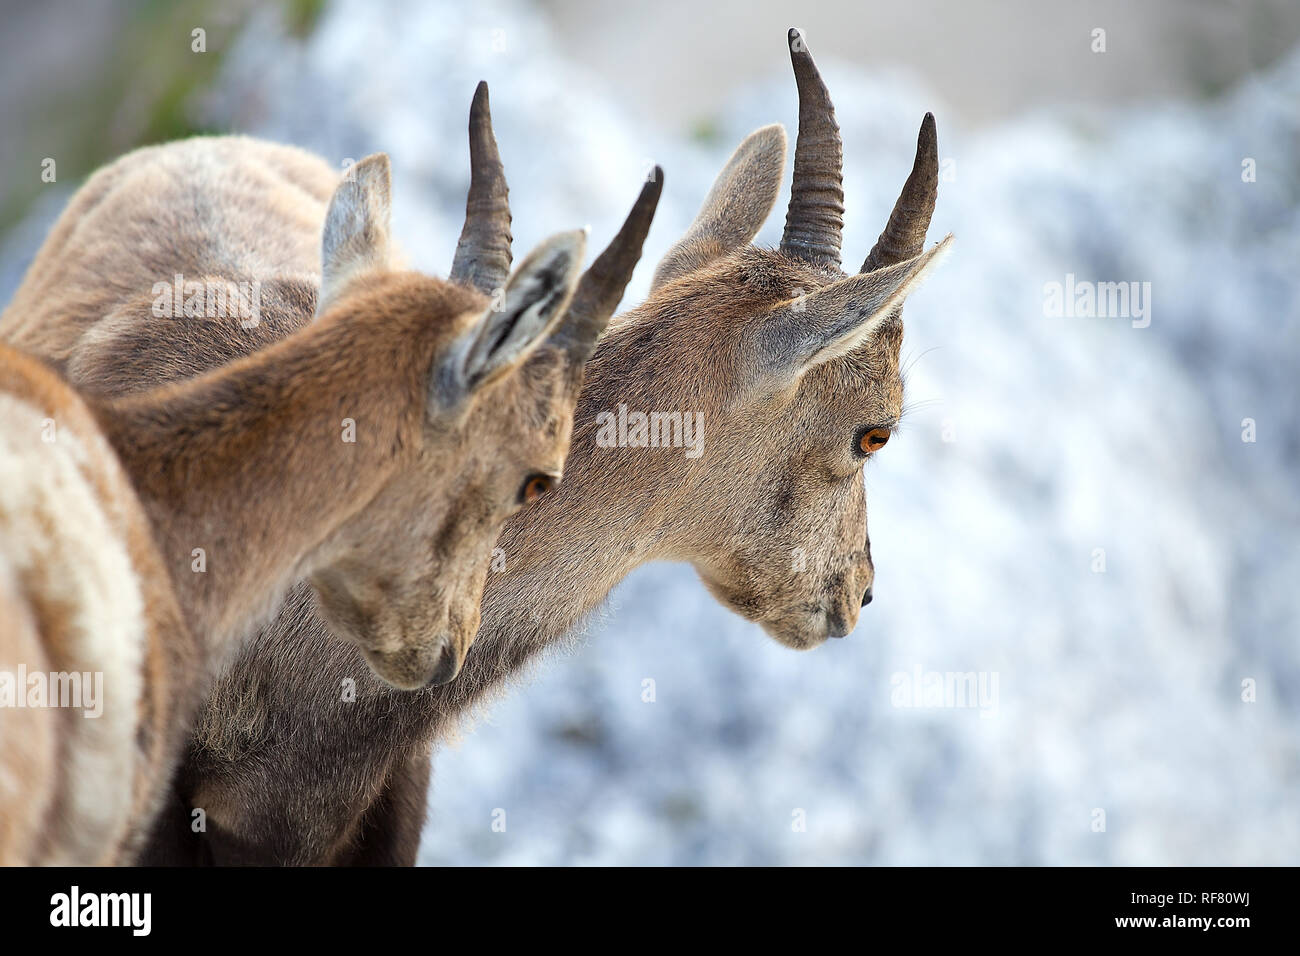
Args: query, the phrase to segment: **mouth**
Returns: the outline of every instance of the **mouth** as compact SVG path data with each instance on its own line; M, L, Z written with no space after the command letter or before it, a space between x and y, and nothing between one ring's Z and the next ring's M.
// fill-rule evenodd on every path
M400 690L416 690L430 686L438 686L448 683L458 675L463 660L447 636L424 645L408 647L389 652L374 649L362 648L364 657L375 674L387 683Z
M729 588L702 571L698 574L706 588L720 604L742 617L760 625L768 635L782 645L797 650L810 650L821 645L831 638L844 638L853 631L857 622L856 614L850 620L842 610L820 603L792 603L766 614L765 601Z
M841 639L847 637L854 629L856 621L851 624L845 620L844 616L836 610L823 611L823 617L826 623L826 638Z
M779 617L759 622L767 634L785 646L798 650L810 650L820 646L831 639L842 639L852 632L856 625L856 620L850 623L840 612L815 605L800 609L794 614L787 613Z
M461 665L461 659L448 644L443 647L438 663L435 667L433 673L427 682L426 686L440 686L450 682L458 675Z

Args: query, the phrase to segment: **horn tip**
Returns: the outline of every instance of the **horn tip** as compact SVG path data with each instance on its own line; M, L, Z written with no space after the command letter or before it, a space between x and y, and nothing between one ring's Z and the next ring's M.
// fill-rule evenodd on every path
M634 218L645 220L647 231L649 222L653 217L661 197L664 175L660 167L656 166L650 179L645 182L629 216L629 220Z
M927 112L924 117L918 133L918 158L922 153L933 154L937 149L937 133L935 119L933 113Z
M469 112L469 125L472 135L475 130L486 126L490 128L491 122L490 103L487 81L479 81L474 92Z
M470 106L468 124L471 164L476 164L480 156L499 162L493 129L487 81L480 81L477 86Z
M662 168L656 165L644 181L641 189L624 223L620 235L632 229L634 235L637 230L647 231L657 208L662 191L664 174Z
M662 166L655 164L642 189L642 194L648 196L652 195L657 196L661 193L665 174Z

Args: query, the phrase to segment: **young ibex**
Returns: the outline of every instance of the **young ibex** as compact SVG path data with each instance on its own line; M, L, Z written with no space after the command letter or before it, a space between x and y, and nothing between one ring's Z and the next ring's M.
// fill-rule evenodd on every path
M505 518L550 489L563 467L583 366L631 275L657 202L661 177L647 183L618 237L579 282L585 234L580 231L548 239L511 276L506 194L482 86L471 113L472 182L466 222L450 283L388 268L388 159L376 155L356 165L329 197L329 167L302 152L242 139L198 140L137 152L94 176L65 212L3 320L5 334L56 359L84 386L103 435L118 455L152 527L164 570L190 630L202 640L195 676L220 668L233 644L274 610L295 580L308 580L334 633L354 641L376 673L393 685L410 689L453 677L478 625L478 603L495 539ZM211 284L263 283L255 325L243 317L160 324L150 316L154 276L185 270ZM124 369L125 397L107 398L103 376L110 361L136 362L135 342L156 339L174 350L162 367ZM216 347L239 359L189 379L183 346L205 324ZM169 716L183 729L193 708L173 700ZM313 227L309 208L319 192L328 200ZM184 380L143 392L145 385L168 378ZM32 642L29 628L10 643Z
M328 640L328 627L301 592L234 662L209 699L180 778L174 825L158 836L155 859L282 862L413 862L425 810L431 745L488 692L571 629L632 569L653 559L690 562L714 596L791 647L808 648L852 630L873 583L862 472L864 461L887 442L902 409L900 306L950 243L923 251L938 186L933 117L922 123L914 167L882 234L857 275L840 271L842 145L828 93L797 30L788 37L801 102L794 182L783 240L776 251L749 245L777 200L787 142L779 125L758 130L741 144L715 183L693 225L659 265L649 300L613 323L588 365L563 486L507 523L499 543L505 554L505 571L488 575L480 633L457 681L405 696L363 679L355 703L339 701L338 682L364 673L355 653ZM637 412L695 413L704 424L702 455L671 448L610 447L599 432L619 404ZM189 806L207 810L207 838L181 845ZM221 361L203 347L198 362Z

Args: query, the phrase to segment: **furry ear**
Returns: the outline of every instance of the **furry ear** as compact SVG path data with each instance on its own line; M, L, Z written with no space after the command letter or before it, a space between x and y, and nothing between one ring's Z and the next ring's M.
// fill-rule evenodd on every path
M348 283L361 273L387 265L391 226L391 170L388 155L379 152L365 158L349 168L331 198L324 225L322 243L322 280L316 315L323 314L337 299Z
M446 360L441 373L432 380L437 393L430 396L431 402L445 406L453 404L524 363L534 350L553 330L572 300L585 250L586 230L577 230L558 234L544 241L526 257L509 278L500 294L455 345Z
M759 353L765 370L775 372L783 379L797 378L816 366L846 355L866 344L885 320L900 309L905 298L948 253L952 240L950 234L932 249L916 257L870 273L862 273L839 280L801 299L786 302L774 309L768 320L758 327Z
M652 283L652 291L751 241L761 228L777 199L782 179L787 144L784 130L778 123L755 131L741 143L717 178L694 221L685 234L669 251L658 265Z

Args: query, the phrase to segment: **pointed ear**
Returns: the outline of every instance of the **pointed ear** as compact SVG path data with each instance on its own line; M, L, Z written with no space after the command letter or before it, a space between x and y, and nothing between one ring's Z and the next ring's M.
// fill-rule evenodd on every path
M799 377L813 367L846 355L867 343L886 319L898 310L906 297L947 254L953 237L949 235L932 249L916 257L870 273L859 274L837 281L801 299L792 300L777 307L758 329L758 350L765 371L774 372L784 380Z
M350 167L331 198L324 225L322 243L322 281L317 307L318 316L332 305L349 282L361 273L387 265L391 222L391 170L388 155L379 153L367 157Z
M558 234L544 241L526 257L510 276L500 294L464 335L451 356L451 394L446 394L446 381L442 383L443 393L439 397L443 402L465 396L522 364L553 330L572 299L585 251L586 230L576 230Z
M658 266L652 284L652 291L751 241L770 213L779 193L786 151L786 136L783 128L776 124L758 129L742 142L717 178L694 221L685 234L668 252Z

